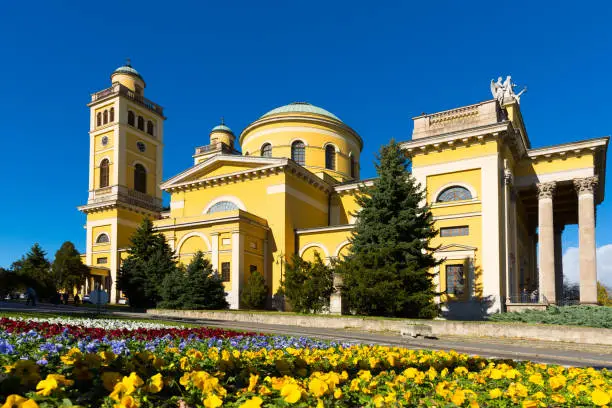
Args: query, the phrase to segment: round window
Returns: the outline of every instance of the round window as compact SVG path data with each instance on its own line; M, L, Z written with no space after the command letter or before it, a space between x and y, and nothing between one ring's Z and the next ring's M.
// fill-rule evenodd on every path
M109 140L107 136L103 136L101 140L102 145L105 146L107 145Z
M145 152L146 148L146 146L143 142L139 141L138 143L137 141L137 147L140 152Z

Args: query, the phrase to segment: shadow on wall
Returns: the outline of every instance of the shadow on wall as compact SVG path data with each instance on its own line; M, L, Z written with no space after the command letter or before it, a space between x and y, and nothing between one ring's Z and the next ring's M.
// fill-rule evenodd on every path
M491 309L495 300L493 296L482 297L483 290L481 279L476 278L482 276L481 269L477 267L474 271L474 277L473 288L468 288L473 295L472 299L460 300L449 300L443 305L441 315L448 320L466 320L473 321L486 320L491 313Z

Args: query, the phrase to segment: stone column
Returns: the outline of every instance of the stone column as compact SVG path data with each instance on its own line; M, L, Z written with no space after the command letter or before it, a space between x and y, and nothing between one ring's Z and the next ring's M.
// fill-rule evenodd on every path
M211 262L213 270L218 272L219 266L219 233L217 232L213 232L209 235L211 235Z
M245 236L238 231L232 231L232 252L231 275L231 290L228 297L228 302L230 305L230 309L239 309L240 300L240 291L243 285L244 275L243 271L244 267L244 248Z
M539 302L547 301L552 304L556 304L555 291L555 259L553 209L553 196L556 186L555 182L537 184L538 194L538 211L539 233Z
M556 298L557 302L563 298L563 281L562 244L562 233L564 229L563 225L554 227L554 235L555 277L555 288Z
M333 284L335 291L331 294L330 299L330 303L329 310L330 314L334 314L338 315L342 314L342 297L341 293L342 281L342 276L338 274L334 273L333 280Z
M579 244L580 286L580 304L597 304L597 275L596 252L595 229L595 208L594 195L598 181L598 177L591 177L587 178L574 180L574 185L578 195Z

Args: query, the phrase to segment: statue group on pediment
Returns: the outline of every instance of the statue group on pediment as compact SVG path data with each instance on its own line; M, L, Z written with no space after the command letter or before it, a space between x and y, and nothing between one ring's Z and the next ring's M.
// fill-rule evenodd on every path
M510 76L505 77L507 78L503 82L501 76L496 80L498 81L491 80L491 84L490 84L492 95L501 105L513 101L513 100L520 104L520 97L528 89L526 87L518 93L514 93L514 89L517 85L513 83Z

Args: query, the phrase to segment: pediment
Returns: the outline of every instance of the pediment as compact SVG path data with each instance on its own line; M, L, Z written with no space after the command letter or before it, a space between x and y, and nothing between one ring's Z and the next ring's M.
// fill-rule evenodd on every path
M477 247L467 245L451 243L446 245L442 246L435 251L435 253L453 252L456 251L471 251L473 252L477 250Z
M210 178L221 177L225 175L231 175L264 167L283 165L287 163L287 159L230 155L216 155L195 165L162 183L160 187L164 190L171 187L182 184Z

